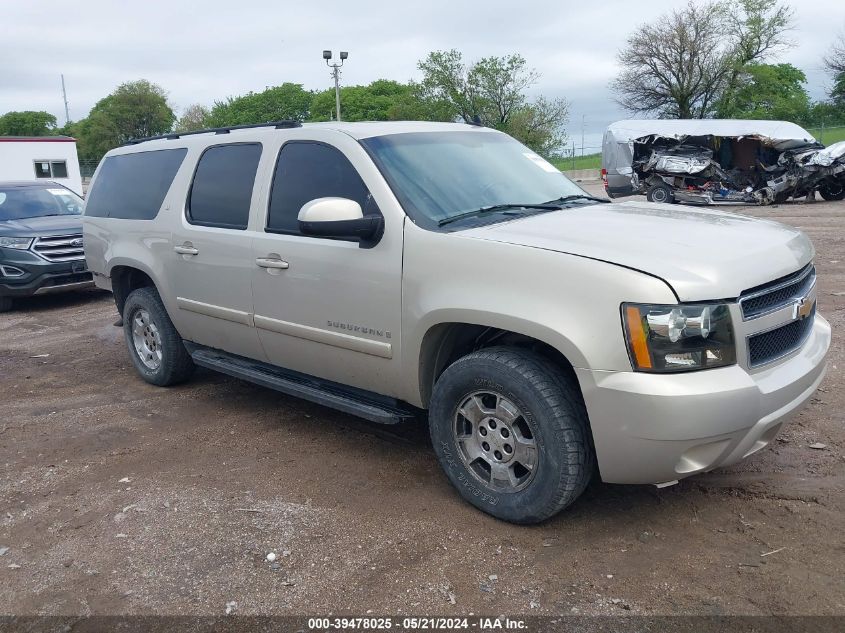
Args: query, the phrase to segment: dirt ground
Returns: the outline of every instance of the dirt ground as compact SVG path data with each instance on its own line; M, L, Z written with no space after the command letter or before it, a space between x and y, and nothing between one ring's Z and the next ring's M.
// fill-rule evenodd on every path
M772 445L740 465L689 479L667 489L594 484L573 507L540 527L519 527L493 520L462 501L441 473L422 425L385 429L333 411L207 371L199 371L189 384L164 390L142 383L130 366L110 295L96 291L21 301L15 311L0 316L0 614L223 614L227 609L242 614L549 614L845 614L845 493L845 415L843 339L845 328L845 203L816 203L745 209L752 215L780 220L804 229L816 244L820 311L835 327L828 375L817 396Z

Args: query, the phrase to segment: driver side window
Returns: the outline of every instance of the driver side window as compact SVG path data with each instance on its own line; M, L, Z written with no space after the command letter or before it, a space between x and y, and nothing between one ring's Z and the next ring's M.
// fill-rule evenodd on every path
M277 161L272 183L266 232L299 235L298 215L303 205L317 198L328 197L339 197L359 202L364 215L380 215L379 209L358 173L346 157L338 149L322 143L310 141L290 141L282 146Z

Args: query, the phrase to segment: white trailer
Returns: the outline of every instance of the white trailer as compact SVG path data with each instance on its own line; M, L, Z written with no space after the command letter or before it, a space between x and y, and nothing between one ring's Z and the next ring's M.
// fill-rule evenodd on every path
M27 137L7 136L0 136L0 181L47 180L62 184L78 194L83 195L82 183L75 139L66 136Z

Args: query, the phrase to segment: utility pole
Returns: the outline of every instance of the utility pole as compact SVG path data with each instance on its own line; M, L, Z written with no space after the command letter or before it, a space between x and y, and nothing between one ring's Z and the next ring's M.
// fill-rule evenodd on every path
M340 69L345 61L348 57L348 52L342 51L339 53L340 63L329 63L333 56L332 51L328 50L323 50L323 58L328 66L332 69L332 76L334 80L336 96L336 105L337 121L341 121L341 110L339 86Z
M61 78L63 98L65 110L66 120L66 124L70 123L69 122L69 110L67 98L64 77L61 73Z
M581 155L583 158L584 154L584 150L585 130L585 114L582 114L581 143Z

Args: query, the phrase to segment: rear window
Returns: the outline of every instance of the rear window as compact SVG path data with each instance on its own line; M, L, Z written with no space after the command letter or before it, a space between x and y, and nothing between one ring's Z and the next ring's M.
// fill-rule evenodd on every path
M257 168L262 149L261 144L232 144L210 147L202 154L197 167L188 202L188 218L191 224L214 227L237 229L246 229L248 222L251 201Z
M150 220L155 218L179 168L187 152L186 148L178 148L112 156L105 159L87 199L85 212L87 216L125 219Z

